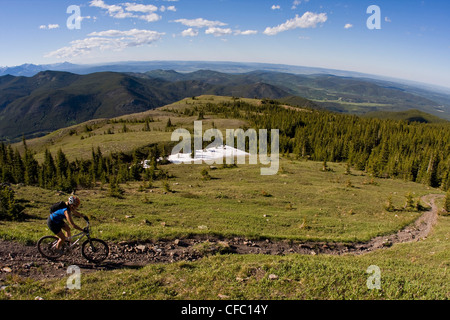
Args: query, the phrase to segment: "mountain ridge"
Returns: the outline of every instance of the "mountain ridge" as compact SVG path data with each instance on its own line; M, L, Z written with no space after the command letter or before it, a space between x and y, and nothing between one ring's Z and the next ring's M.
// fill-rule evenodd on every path
M242 97L260 97L277 99L290 94L272 85L259 82L249 83L245 85L213 85L204 81L192 80L176 81L172 82L156 78L140 78L122 73L104 72L82 75L56 71L42 71L32 77L19 77L9 76L0 77L0 136L2 140L17 139L23 135L28 136L41 135L69 125L78 123L97 118L110 118L132 113L141 112L163 106L186 97L204 94L236 95Z
M256 70L275 71L287 73L302 74L327 74L345 77L350 77L380 81L392 82L403 85L419 87L423 89L436 90L441 93L450 94L450 87L441 86L434 84L424 83L416 81L364 73L360 72L326 68L320 67L313 67L294 65L268 63L246 62L220 61L204 61L154 60L152 61L122 61L88 64L75 64L67 62L47 64L36 64L26 63L19 66L0 67L0 76L8 74L15 75L32 76L41 71L49 70L60 71L66 71L81 74L86 74L103 71L124 72L138 72L143 73L150 70L163 69L171 69L183 72L192 72L197 70L206 69L229 73L243 73Z
M59 128L97 118L109 118L149 110L169 104L187 97L209 94L214 95L266 99L287 99L291 101L303 103L306 98L311 107L337 112L361 115L371 112L404 112L415 109L450 121L450 106L441 105L439 99L446 101L444 96L421 94L420 88L414 93L408 92L407 88L392 83L372 81L326 74L318 75L303 75L273 71L255 70L244 73L226 73L213 70L196 70L187 74L171 70L156 69L141 73L132 72L128 73L105 71L86 74L77 74L65 71L41 71L31 77L7 75L0 77L0 140L10 140L19 139L23 134L27 137L46 134ZM432 100L435 96L438 101Z

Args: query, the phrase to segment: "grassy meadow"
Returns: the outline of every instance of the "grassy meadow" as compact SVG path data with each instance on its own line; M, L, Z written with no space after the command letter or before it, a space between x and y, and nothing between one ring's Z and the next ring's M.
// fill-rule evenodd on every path
M6 283L8 289L0 292L0 297L18 299L34 299L37 295L47 300L58 299L150 299L154 300L167 299L238 299L246 300L261 299L387 299L450 299L449 280L450 257L449 242L450 218L440 216L436 227L427 239L419 242L400 244L361 256L336 256L326 255L308 256L295 254L284 256L250 255L218 255L206 257L198 261L148 265L137 270L126 269L111 271L103 271L82 275L82 285L80 290L65 290L66 279L42 281L26 280L12 277ZM97 220L97 232L103 230L103 237L131 238L125 235L135 232L135 237L142 237L151 230L144 231L138 222L143 216L137 216L126 223L124 217L120 227L105 228L110 224L102 224ZM377 265L381 271L381 289L369 290L366 285L370 275L366 271L370 265ZM171 229L170 223L164 227L160 226L152 227L154 234L169 235L176 230L165 231L161 229ZM45 233L42 222L35 225L36 236ZM27 226L23 225L21 229L28 230L29 238L33 238L27 221ZM164 218L177 217L172 214L161 214ZM116 212L108 214L119 218L122 213ZM271 279L268 275L276 275L276 280ZM263 219L259 219L259 225L264 225ZM314 233L314 227L307 232ZM213 226L210 219L208 225Z
M282 158L282 170L277 176L263 178L259 176L259 168L248 165L210 171L212 179L204 182L200 173L202 166L188 165L169 165L166 169L175 177L170 180L170 191L159 182L155 182L151 189L139 190L139 183L124 184L124 199L113 199L107 195L107 186L99 186L94 190L80 191L83 212L91 217L95 235L109 241L163 239L202 234L259 238L332 241L364 241L381 234L392 233L413 221L420 213L403 211L389 212L384 210L386 199L391 196L394 205L399 208L404 204L405 194L411 192L417 197L431 193L440 193L417 184L393 180L371 180L358 171L347 175L342 164L328 164L333 171L321 172L321 163L300 161ZM82 276L82 290L64 290L65 280L36 281L11 278L7 284L17 284L9 287L8 294L17 299L33 299L37 296L50 299L163 299L265 299L450 299L449 249L450 217L441 216L430 237L423 241L397 245L361 256L301 255L276 256L254 255L218 255L206 257L198 261L149 265L137 270L100 271ZM26 222L2 222L0 238L32 243L48 232L45 223L49 204L63 197L54 192L30 187L16 188L17 198L22 200L30 217ZM381 290L368 290L366 284L369 274L365 272L371 264L381 268ZM270 273L279 277L275 280L269 279Z
M119 152L129 152L138 147L146 145L164 142L170 142L172 133L176 127L191 129L199 115L185 116L180 113L188 107L210 103L231 102L233 98L209 96L202 96L194 98L188 98L162 108L116 118L111 121L107 119L98 119L58 130L45 136L25 141L28 147L34 151L36 160L43 161L46 148L55 155L59 149L63 150L69 160L82 159L91 157L92 148L100 147L104 154ZM213 122L215 127L219 129L236 129L248 124L246 121L234 119L225 119L212 115L206 115L203 121L203 130L212 128ZM149 123L150 131L144 131L145 119L152 119L153 121ZM260 103L260 100L248 99L240 99L246 102L256 104ZM23 152L23 144L19 142L12 146ZM166 128L169 119L174 126L173 128ZM124 132L124 123L127 128Z
M154 181L149 185L142 182L131 182L120 185L125 192L122 198L114 198L109 195L109 184L99 185L91 190L81 190L77 193L82 200L81 211L90 216L96 231L105 239L111 241L159 239L167 239L198 234L212 234L226 237L241 236L257 239L284 239L341 242L367 241L375 236L392 233L413 222L421 213L412 211L402 211L408 192L414 195L416 201L423 195L440 192L415 183L384 179L373 179L356 170L348 175L344 164L328 164L330 171L322 172L322 163L282 158L280 172L275 176L260 176L260 165L239 165L234 168L224 168L219 164L214 171L205 165L172 164L161 166L172 177L167 181ZM27 186L15 187L16 197L26 208L26 214L30 217L24 222L2 222L0 238L30 242L37 241L46 231L46 219L49 205L66 197L60 193ZM388 213L384 208L390 196L397 211ZM201 172L205 168L209 169L210 180L204 180Z
M119 185L125 191L121 198L110 197L108 184L97 183L94 189L77 191L82 203L80 211L90 216L94 236L113 242L140 240L172 239L200 235L257 239L342 242L363 242L380 235L392 234L420 217L421 212L403 210L408 193L417 201L426 194L444 194L441 190L401 180L375 178L340 163L328 163L328 170L323 171L323 163L298 159L291 155L284 155L281 159L279 173L273 176L260 176L260 165L238 165L234 167L176 164L161 165L171 178L166 181L130 182ZM450 244L450 217L441 215L429 238L419 242L400 244L360 256L304 255L271 256L265 255L214 255L192 262L178 262L170 264L154 264L131 270L100 271L82 276L82 290L64 289L66 279L37 281L12 277L6 282L7 290L0 291L0 299L33 299L37 296L47 299L265 299L450 299ZM127 124L129 132L120 132L121 124L100 120L92 124L92 131L83 132L83 125L57 131L49 136L27 141L27 145L35 151L37 160L47 148L54 153L61 147L69 158L89 157L92 149L101 146L102 150L130 150L139 145L170 140L171 132L164 129L168 118L179 127L190 127L197 116L183 117L173 111L195 101L187 99L170 106L130 117L153 117L150 131L142 132L143 123ZM27 186L13 186L17 201L24 205L27 218L22 222L0 221L0 239L33 244L42 236L50 233L46 225L49 205L67 198L64 193ZM237 128L246 124L242 121L205 116L204 127L214 124L218 129ZM371 264L381 268L381 290L368 290L366 283L369 275L366 271ZM385 208L389 198L396 210L388 212ZM201 97L203 102L228 98ZM202 169L208 169L210 179L203 179ZM115 134L106 134L107 129L115 129Z

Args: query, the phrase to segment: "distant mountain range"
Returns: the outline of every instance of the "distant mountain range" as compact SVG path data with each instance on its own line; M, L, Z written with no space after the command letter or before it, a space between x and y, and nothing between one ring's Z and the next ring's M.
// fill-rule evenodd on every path
M157 62L129 62L100 65L78 65L67 63L51 65L27 65L11 68L0 68L0 112L0 140L16 140L23 135L27 137L38 136L74 124L97 118L108 118L153 109L192 96L207 94L253 98L280 99L286 103L331 110L336 112L358 114L385 112L402 112L415 109L450 121L450 93L446 94L444 89L431 90L423 85L414 85L370 78L366 75L342 71L301 67L294 67L278 65L207 62Z
M133 113L141 112L163 106L180 100L186 97L210 94L245 97L265 97L276 99L290 95L281 89L269 84L257 82L235 85L211 84L205 81L191 80L175 81L171 82L160 78L142 77L137 77L121 73L107 72L102 72L85 75L56 71L43 71L32 77L19 77L7 75L0 78L0 134L1 140L15 140L23 135L27 137L38 136L65 127L92 119L101 118L110 118Z
M133 72L142 73L153 70L173 70L183 73L188 73L200 70L211 70L226 73L245 73L259 70L286 73L309 75L316 75L320 74L333 75L341 77L347 77L386 81L433 91L435 91L446 94L450 94L450 88L437 86L408 80L393 78L374 75L351 71L312 67L298 66L279 64L239 62L207 61L123 61L119 62L112 62L97 64L74 64L67 62L42 65L26 64L10 67L0 67L0 75L32 76L42 71L52 70L53 71L64 71L79 74L88 74L98 72Z
M153 70L174 70L178 72L187 73L202 70L211 70L226 73L245 73L258 70L281 72L286 72L298 74L331 74L339 76L362 77L369 76L361 73L319 68L315 68L274 64L256 63L222 62L192 61L126 61L121 62L98 64L88 64L84 65L74 64L68 62L42 65L26 64L10 67L0 67L0 76L6 75L25 76L33 76L42 71L52 70L53 71L63 71L81 74L86 74L109 71L112 72L131 72L142 73Z
M243 86L249 83L266 83L281 89L291 95L314 100L327 109L339 112L345 112L361 114L372 111L402 111L412 109L418 109L450 120L450 95L434 93L418 88L411 88L407 86L384 81L361 78L344 77L326 74L302 75L298 74L259 70L240 74L233 74L207 70L201 70L190 73L181 73L170 70L153 70L145 73L130 73L134 76L144 78L156 78L171 81L177 81L196 80L216 85L220 84L230 86Z

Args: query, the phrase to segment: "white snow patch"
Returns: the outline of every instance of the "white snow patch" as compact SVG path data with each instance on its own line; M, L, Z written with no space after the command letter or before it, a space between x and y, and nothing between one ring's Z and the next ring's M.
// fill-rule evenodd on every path
M222 158L229 158L229 157L233 158L237 156L246 156L251 155L244 151L228 146L219 146L200 150L196 150L194 159L191 154L180 153L171 155L168 158L169 161L173 163L191 163L196 160L209 161L216 160Z

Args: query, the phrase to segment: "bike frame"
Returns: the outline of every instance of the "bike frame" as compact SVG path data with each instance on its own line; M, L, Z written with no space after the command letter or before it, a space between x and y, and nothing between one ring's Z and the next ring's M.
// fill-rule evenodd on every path
M75 246L78 242L86 236L87 236L89 240L89 234L83 231L78 234L72 236L68 238L67 237L67 241L69 241L70 245L69 247L71 248ZM76 241L72 242L73 239L78 237L78 239Z
M87 225L83 230L83 231L67 238L61 250L54 251L59 240L53 240L58 237L52 236L45 236L40 239L37 244L38 250L45 258L52 260L56 259L67 253L71 252L75 246L79 245L81 240L87 237L81 245L81 253L84 258L93 263L99 263L106 259L109 253L109 248L106 242L99 239L91 238L89 220L85 218Z
M69 249L71 249L80 242L80 240L84 238L86 236L89 241L90 237L90 234L89 229L88 232L83 231L75 235L73 235L70 237L66 238L66 244L68 241L69 245ZM72 242L73 238L74 240L75 238L79 238L76 241ZM56 240L54 246L56 246L57 242ZM89 222L87 225L88 229L89 227Z

